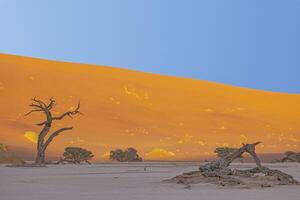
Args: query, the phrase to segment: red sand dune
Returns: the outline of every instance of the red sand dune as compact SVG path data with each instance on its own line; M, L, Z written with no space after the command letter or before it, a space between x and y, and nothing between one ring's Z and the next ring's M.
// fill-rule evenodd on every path
M110 67L60 62L50 61L25 57L0 54L0 142L8 145L12 150L16 150L23 155L34 155L35 146L31 133L24 136L26 131L39 132L40 127L33 125L43 120L43 116L35 113L25 118L24 114L29 111L30 99L35 96L44 100L54 96L57 101L57 105L54 110L54 114L58 114L69 109L81 99L81 110L84 115L58 122L55 128L67 125L75 126L73 131L64 133L60 136L49 146L48 155L53 157L61 155L65 146L79 146L92 150L96 156L96 160L104 159L107 152L114 148L136 147L145 159L168 159L172 160L189 159L195 159L212 154L214 148L218 146L239 146L241 142L251 142L259 140L264 143L257 148L259 153L276 153L288 150L300 151L300 95L268 92L242 88L205 81L158 75Z

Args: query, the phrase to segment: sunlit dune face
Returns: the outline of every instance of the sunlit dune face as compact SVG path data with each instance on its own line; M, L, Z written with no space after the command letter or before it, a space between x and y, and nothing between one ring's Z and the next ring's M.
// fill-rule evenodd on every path
M0 84L0 90L4 90L4 85L1 81Z
M175 153L171 152L173 151L168 151L164 149L160 148L154 148L153 150L146 154L147 158L152 159L166 159L171 158L175 156Z
M102 156L103 159L105 160L109 160L110 154L110 152L106 151Z
M34 125L44 121L45 117L42 112L35 112L28 116L23 115L33 108L28 106L31 98L36 97L45 101L54 96L56 104L52 111L52 116L58 116L67 111L74 110L80 100L80 110L83 114L72 118L66 117L62 120L54 120L47 137L56 130L62 127L74 127L72 131L64 132L54 139L47 149L47 155L59 157L67 146L77 146L91 150L95 154L94 161L107 160L109 155L109 151L118 148L134 147L142 158L146 160L191 160L215 155L214 151L216 147L240 147L242 143L262 142L257 148L257 153L282 153L286 151L300 151L300 125L299 121L300 111L300 94L293 95L253 90L225 85L204 81L157 75L101 66L94 67L89 65L50 61L0 54L0 141L8 146L21 147L34 154L36 149L37 134L31 130L38 132L43 128Z
M32 131L27 131L24 133L24 137L28 140L33 143L37 143L38 139L38 134Z

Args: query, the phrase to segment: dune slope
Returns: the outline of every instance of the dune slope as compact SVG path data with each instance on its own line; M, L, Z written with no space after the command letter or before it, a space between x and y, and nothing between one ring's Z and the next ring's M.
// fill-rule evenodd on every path
M0 54L0 143L4 143L14 150L28 156L33 156L35 148L34 137L34 132L39 132L40 127L33 125L43 120L43 115L35 114L25 117L24 114L29 111L30 98L35 97L46 100L53 96L57 100L57 104L53 111L58 115L62 112L71 109L80 98L81 104L81 110L84 115L58 122L53 129L63 126L70 125L74 126L74 131L64 133L55 139L54 143L49 146L48 154L55 157L60 156L65 146L80 146L92 150L96 156L96 160L105 159L109 151L114 148L136 147L145 159L195 159L212 154L213 149L217 146L239 146L241 142L263 141L263 145L259 147L258 152L265 153L275 153L287 150L300 150L300 95L275 93L248 89L236 87L204 81L159 75L109 67L61 62L50 61L25 57Z

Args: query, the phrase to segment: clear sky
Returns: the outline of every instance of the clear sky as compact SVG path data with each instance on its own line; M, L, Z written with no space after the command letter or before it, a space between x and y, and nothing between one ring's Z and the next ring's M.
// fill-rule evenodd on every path
M79 1L73 0L0 0L0 52L14 54L58 60L106 65L126 68L162 74L166 74L207 80L247 87L281 92L300 93L300 0L83 0Z

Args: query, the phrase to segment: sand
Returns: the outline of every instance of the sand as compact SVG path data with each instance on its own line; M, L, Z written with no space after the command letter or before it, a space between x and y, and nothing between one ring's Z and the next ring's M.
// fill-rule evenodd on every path
M208 184L204 185L202 184L192 185L191 189L184 189L184 186L172 183L163 183L162 180L167 179L182 173L198 169L199 163L191 163L183 162L179 163L171 162L142 162L144 163L106 164L80 165L76 166L72 165L55 165L44 168L15 168L0 166L0 200L61 200L113 200L169 200L212 200L216 199L231 200L235 199L264 200L299 200L300 192L300 186L277 186L272 188L256 189L226 189L213 185ZM300 164L286 163L288 164L267 164L266 166L274 169L278 169L291 174L298 180L300 180ZM240 168L245 168L253 166L252 164L233 164L233 166ZM145 172L143 167L147 167Z
M158 75L109 67L50 61L24 57L0 54L0 141L25 159L34 159L36 146L33 142L35 138L33 132L37 133L42 129L34 124L44 121L44 116L36 113L23 117L29 110L30 99L35 96L44 100L53 97L57 100L57 104L53 111L53 115L57 116L76 105L79 99L81 100L81 111L84 115L77 116L73 119L67 119L52 124L52 131L62 127L74 126L73 130L62 134L47 148L47 156L58 160L66 146L78 146L91 150L95 156L93 160L102 161L112 149L132 147L136 148L143 159L152 160L197 160L213 155L214 148L222 146L239 147L241 142L248 143L259 141L264 143L257 148L257 153L281 153L287 151L300 151L300 125L299 121L300 111L300 94L288 94L254 90L198 80Z

